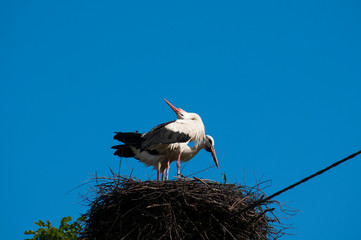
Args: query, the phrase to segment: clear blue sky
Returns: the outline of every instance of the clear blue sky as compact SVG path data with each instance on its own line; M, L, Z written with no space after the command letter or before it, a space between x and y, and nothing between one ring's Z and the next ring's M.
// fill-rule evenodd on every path
M1 185L0 212L1 237L8 240L24 238L23 231L36 228L33 221L50 219L55 225L63 217L70 215L75 218L88 209L81 205L81 195L87 191L85 187L66 193L90 178L92 174L106 175L108 168L118 169L119 160L109 147L117 143L112 139L114 131L147 131L157 124L175 119L175 115L162 99L166 98L178 107L197 113L203 118L207 133L213 136L221 169L213 168L196 176L220 181L224 172L232 182L250 185L263 180L272 180L272 186L263 191L270 194L348 155L361 149L361 5L359 1L230 1L136 1L1 1L0 6L0 91L1 112L0 125L0 181ZM276 198L301 211L294 217L281 221L294 225L289 232L295 234L281 239L359 239L361 190L360 183L361 157L358 157ZM131 159L122 162L121 174L132 174L141 179L155 179L155 172ZM211 155L203 151L184 167L183 173L187 175L214 165ZM174 176L176 167L172 164L170 173Z

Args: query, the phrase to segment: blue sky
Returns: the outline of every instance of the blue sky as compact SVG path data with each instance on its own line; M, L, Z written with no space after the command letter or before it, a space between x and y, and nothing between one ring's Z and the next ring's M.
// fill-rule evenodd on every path
M75 218L88 209L82 205L80 195L88 190L83 187L67 193L90 178L91 174L106 175L108 168L118 169L119 160L109 147L117 143L112 139L114 131L147 131L157 124L175 119L175 115L162 99L167 99L176 106L199 114L205 123L207 134L214 136L220 169L212 168L195 176L221 181L224 172L230 181L252 186L258 181L271 180L273 185L263 190L270 194L348 155L361 149L361 27L360 2L356 1L305 1L184 1L180 2L160 1L106 1L1 1L0 6L0 98L1 105L0 176L2 195L0 199L0 222L3 239L23 239L25 230L36 229L33 221L50 219L55 225L63 217L70 215ZM281 239L355 239L360 236L359 227L361 210L357 205L361 200L360 176L361 158L358 157L276 198L290 207L301 210L296 216L282 221L294 227L288 232L295 234ZM144 167L132 159L122 161L121 174L127 175L131 173L142 180L155 179L155 171ZM214 165L210 154L202 151L184 167L183 174L188 175ZM176 165L171 165L171 175L175 175Z

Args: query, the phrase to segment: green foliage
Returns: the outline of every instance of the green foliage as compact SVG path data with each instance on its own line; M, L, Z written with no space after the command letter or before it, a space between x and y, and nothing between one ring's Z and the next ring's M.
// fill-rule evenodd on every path
M227 184L227 177L225 173L222 173L223 177L223 184Z
M69 215L68 217L64 217L60 222L60 227L58 228L51 226L51 224L49 220L46 221L46 223L41 220L37 222L35 222L36 225L40 227L37 231L29 230L28 230L23 233L28 235L33 234L33 238L25 240L77 240L82 229L81 223L87 218L83 216L78 218L75 222L71 223L68 222L72 221L72 219Z

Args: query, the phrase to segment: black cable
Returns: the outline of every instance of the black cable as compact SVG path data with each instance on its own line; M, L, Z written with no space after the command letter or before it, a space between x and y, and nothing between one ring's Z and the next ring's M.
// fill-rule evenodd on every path
M355 157L361 153L361 150L357 152L352 154L345 158L340 160L321 170L297 182L273 194L266 198L260 200L242 210L241 213L242 213L263 203L287 191L321 174L333 168L346 161Z

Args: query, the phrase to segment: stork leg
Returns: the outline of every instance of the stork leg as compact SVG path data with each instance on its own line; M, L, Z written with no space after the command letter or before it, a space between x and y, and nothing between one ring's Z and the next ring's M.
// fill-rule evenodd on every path
M166 180L168 180L169 171L170 165L170 155L168 155L167 167L167 171Z
M157 181L159 181L160 174L160 170L157 170Z
M178 177L180 177L180 164L181 156L181 152L179 152L177 163L177 165Z
M165 173L166 169L165 168L162 172L162 182L164 182L165 177Z

